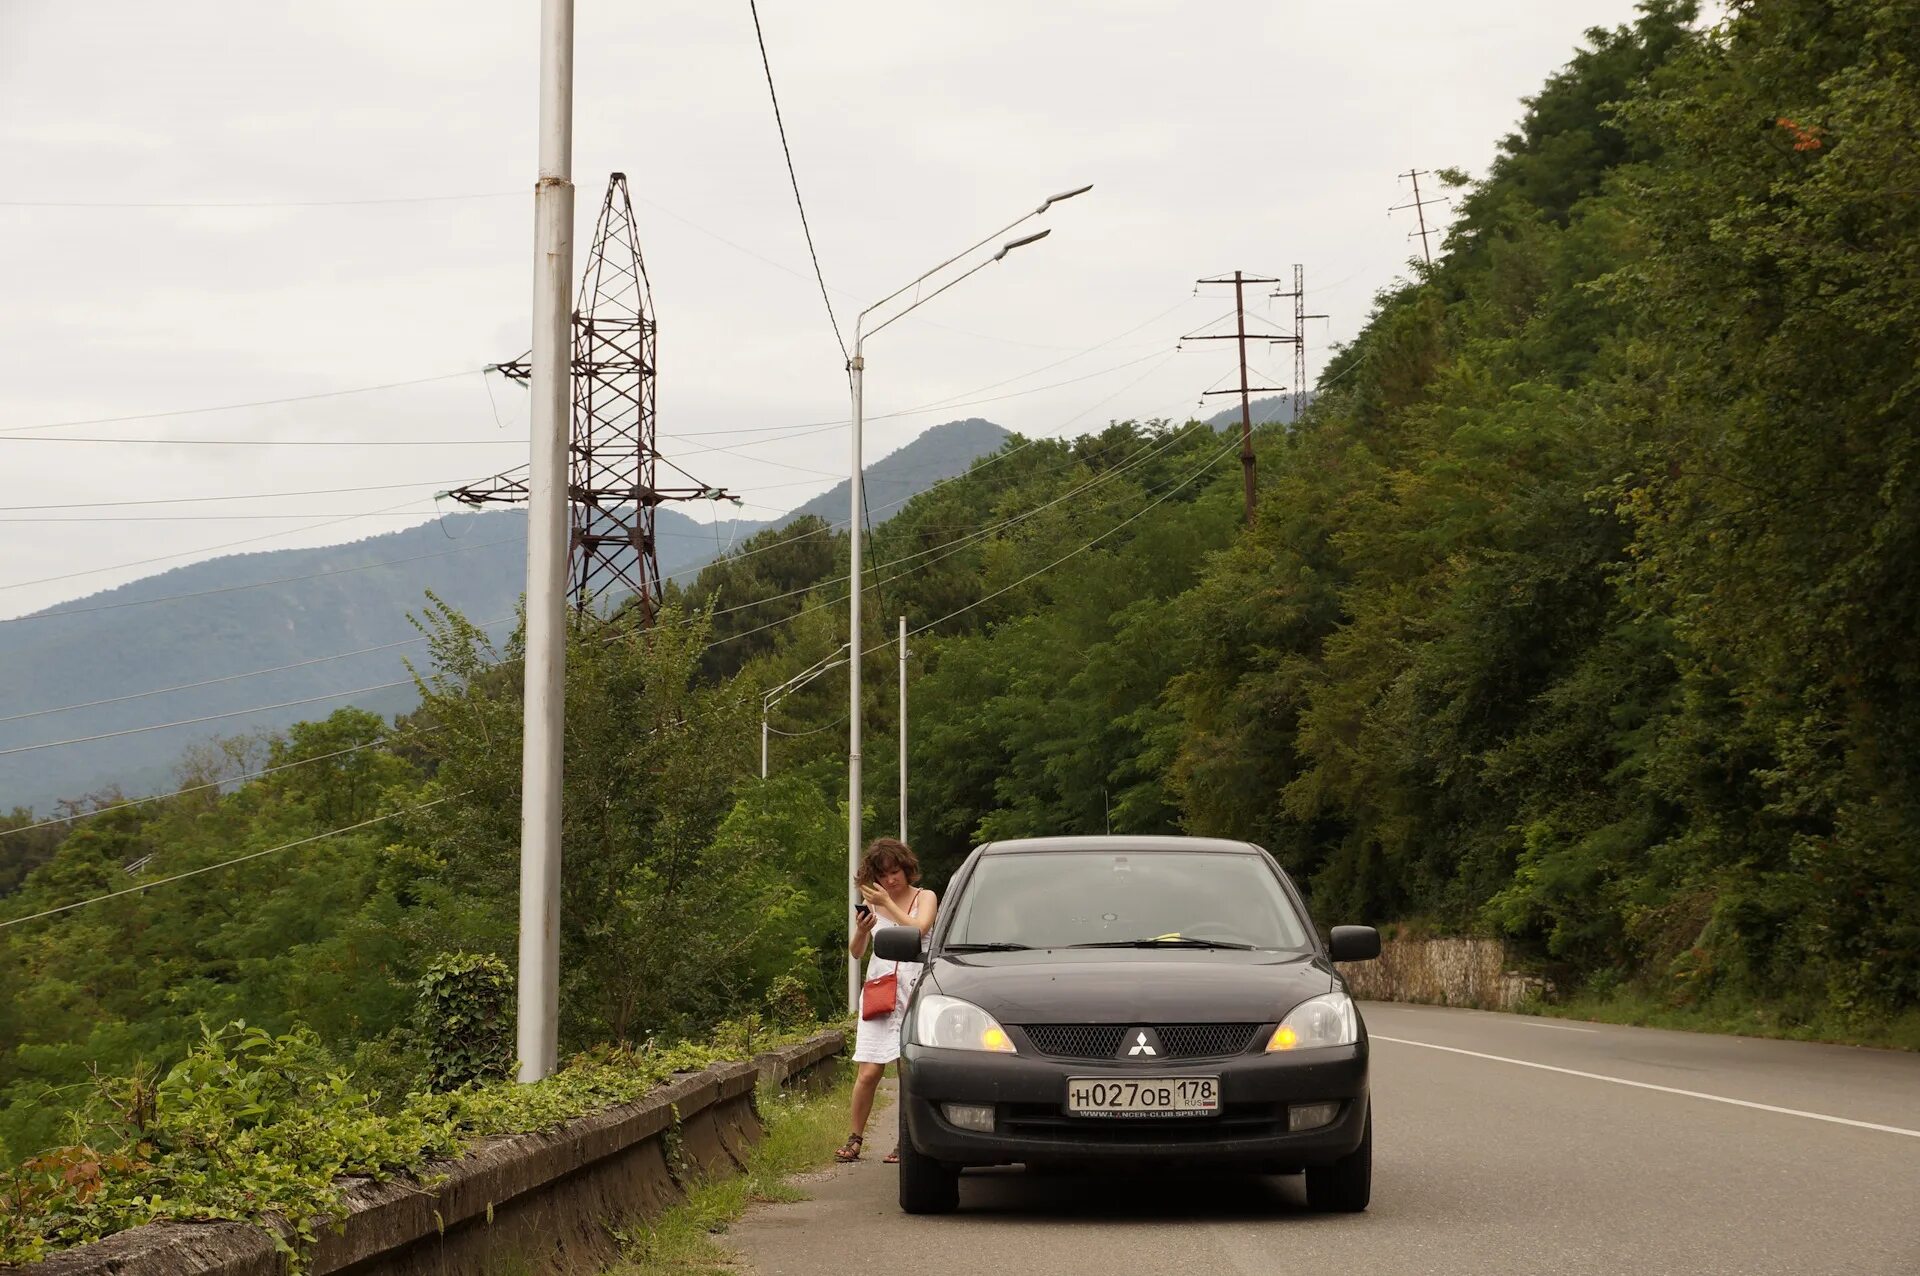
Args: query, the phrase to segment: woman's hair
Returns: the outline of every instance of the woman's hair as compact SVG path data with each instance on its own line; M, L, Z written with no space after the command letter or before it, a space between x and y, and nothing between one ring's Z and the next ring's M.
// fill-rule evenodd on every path
M918 884L921 875L917 857L905 843L895 838L881 837L869 843L863 855L856 879L860 884L876 884L882 875L896 867L904 872L910 884Z

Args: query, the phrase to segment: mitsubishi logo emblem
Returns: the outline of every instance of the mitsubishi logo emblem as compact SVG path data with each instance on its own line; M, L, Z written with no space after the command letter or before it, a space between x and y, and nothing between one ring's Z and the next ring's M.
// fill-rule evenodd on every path
M1159 1054L1157 1033L1150 1029L1140 1028L1133 1031L1130 1035L1130 1040L1125 1051L1126 1057L1136 1057L1140 1056L1155 1057Z

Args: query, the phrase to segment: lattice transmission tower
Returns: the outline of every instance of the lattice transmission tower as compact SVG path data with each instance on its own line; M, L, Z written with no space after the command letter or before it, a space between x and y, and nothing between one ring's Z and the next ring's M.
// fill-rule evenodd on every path
M572 412L569 446L570 591L577 609L629 590L646 626L652 623L663 585L656 546L655 510L668 501L733 499L725 491L701 483L659 454L656 442L657 324L625 174L611 173L573 315ZM468 505L524 502L529 494L525 466L448 494ZM510 379L526 382L531 372L528 356L495 367ZM657 473L662 464L689 481L688 486L660 487Z
M1288 336L1270 339L1273 344L1289 344L1293 346L1292 421L1298 424L1306 406L1308 391L1308 366L1306 344L1306 322L1311 319L1328 319L1326 314L1308 314L1305 309L1304 266L1297 263L1293 265L1293 286L1291 291L1276 291L1269 296L1277 299L1290 298L1293 302L1293 332Z

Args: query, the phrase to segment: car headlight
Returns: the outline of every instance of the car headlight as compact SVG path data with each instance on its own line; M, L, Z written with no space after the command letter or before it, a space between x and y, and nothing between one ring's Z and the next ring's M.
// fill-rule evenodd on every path
M1335 991L1303 1001L1290 1011L1274 1032L1266 1048L1267 1052L1274 1052L1356 1044L1358 1036L1358 1017L1351 998L1343 992Z
M971 1003L946 995L928 994L919 998L914 1007L912 1038L916 1044L932 1047L1014 1053L1015 1048L1004 1028L989 1014Z

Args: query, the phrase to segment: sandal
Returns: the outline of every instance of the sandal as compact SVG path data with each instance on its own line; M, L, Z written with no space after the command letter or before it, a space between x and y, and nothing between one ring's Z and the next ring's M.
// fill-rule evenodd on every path
M851 1163L859 1160L864 1141L863 1135L859 1133L851 1133L846 1143L834 1153L835 1161L842 1163Z
M884 1164L898 1165L900 1159L900 1152L897 1145L883 1160Z

